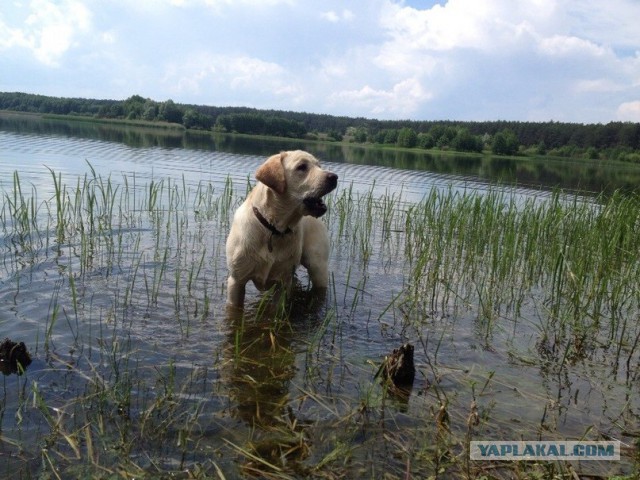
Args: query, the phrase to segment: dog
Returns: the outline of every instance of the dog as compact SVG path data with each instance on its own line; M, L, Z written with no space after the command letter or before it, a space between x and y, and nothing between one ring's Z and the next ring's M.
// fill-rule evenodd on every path
M326 289L328 282L329 241L327 228L319 218L326 213L327 207L321 198L336 188L338 176L334 173L322 169L318 160L308 152L298 150L284 152L271 156L257 169L255 176L257 183L235 213L226 245L227 264L229 273L227 285L227 305L243 308L246 283L251 280L259 290L264 291L278 284L287 289L291 284L295 271L300 264L307 269L313 289Z

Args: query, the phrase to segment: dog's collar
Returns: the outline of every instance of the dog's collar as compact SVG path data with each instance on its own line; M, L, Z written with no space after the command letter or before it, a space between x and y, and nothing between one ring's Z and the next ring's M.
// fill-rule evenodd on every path
M252 206L253 212L255 216L262 225L271 232L268 242L268 248L271 253L273 250L272 239L274 235L281 236L292 233L292 231L289 227L284 231L280 231L263 216L256 206Z

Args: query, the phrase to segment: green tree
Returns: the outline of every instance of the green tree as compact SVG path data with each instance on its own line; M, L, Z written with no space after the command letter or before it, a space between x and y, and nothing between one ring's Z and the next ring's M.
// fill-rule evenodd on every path
M185 112L182 118L182 123L186 128L207 130L211 128L212 122L211 117L202 114L198 112L192 108L188 108Z
M182 109L175 104L173 100L169 99L161 104L159 110L158 115L159 119L172 123L182 123L183 113Z
M306 129L302 123L294 120L278 116L269 116L264 119L264 134L269 135L296 138L301 138L307 133Z
M156 119L157 113L158 112L157 105L153 102L146 102L143 108L143 111L141 117L143 120L152 121Z
M343 135L338 131L333 129L329 131L328 134L329 139L333 140L334 141L340 141L343 139Z
M264 134L266 126L265 118L257 114L250 113L242 114L238 114L232 115L233 123L233 130L240 133L251 134Z
M457 127L450 126L445 127L440 136L436 141L436 146L441 148L446 147L453 147L453 141L458 133Z
M228 133L232 132L232 120L231 115L222 114L217 117L214 127L214 130L221 132L228 132Z
M492 152L497 155L514 155L518 153L519 143L515 133L508 129L505 129L495 134L493 139L492 146Z
M547 151L546 145L545 145L544 141L540 141L536 147L536 153L539 155L546 155Z
M473 135L465 128L459 128L456 135L451 142L451 146L454 150L464 152L481 152L483 147L483 142L481 138Z
M398 139L398 130L394 129L389 129L385 131L384 139L383 143L386 144L396 144Z
M362 127L359 127L354 130L353 138L356 143L365 143L367 140L367 133L366 129Z
M124 111L124 115L128 119L138 119L142 118L143 110L144 112L145 99L139 95L134 95L124 101L122 106Z
M430 149L434 147L435 147L435 141L433 137L430 133L420 133L419 135L418 133L418 138L417 143L420 148L425 149Z
M414 148L417 144L417 135L416 131L408 127L403 127L398 133L397 141L396 142L397 146L404 148Z
M445 127L443 125L437 124L436 124L429 129L428 134L430 134L433 139L434 143L434 146L437 145L440 139L443 135L445 131Z
M383 144L384 142L385 134L384 130L379 130L372 133L370 135L370 139L373 143L378 144Z

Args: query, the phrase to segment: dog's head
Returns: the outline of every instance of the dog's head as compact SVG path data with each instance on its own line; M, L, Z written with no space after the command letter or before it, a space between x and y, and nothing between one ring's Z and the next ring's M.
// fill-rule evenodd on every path
M336 188L338 176L334 173L322 169L317 159L306 151L296 150L273 155L256 170L256 179L271 189L280 196L285 196L292 201L299 203L303 210L304 214L319 217L325 214L328 209L321 198Z

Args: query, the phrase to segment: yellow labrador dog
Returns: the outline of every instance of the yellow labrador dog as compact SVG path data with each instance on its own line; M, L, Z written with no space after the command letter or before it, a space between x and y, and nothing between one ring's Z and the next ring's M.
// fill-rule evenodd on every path
M314 288L327 288L328 270L329 241L326 226L319 219L328 209L321 198L336 188L338 176L321 168L318 160L309 153L299 150L280 153L272 156L257 169L255 176L258 182L235 213L226 245L227 262L229 273L227 303L232 306L243 307L246 283L251 280L259 290L266 290L277 284L289 287L296 269L301 264L307 269Z

